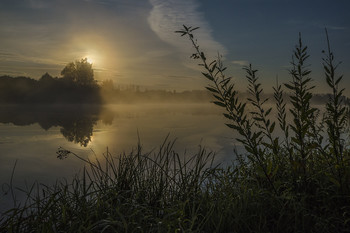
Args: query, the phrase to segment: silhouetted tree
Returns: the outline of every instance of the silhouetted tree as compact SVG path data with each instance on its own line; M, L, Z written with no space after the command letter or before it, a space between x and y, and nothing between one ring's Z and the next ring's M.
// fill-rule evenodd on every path
M98 104L102 103L100 89L94 77L94 73L92 68L92 64L88 63L86 58L74 62L68 63L64 68L61 73L63 77L59 78L53 77L46 72L39 80L35 80L28 77L20 77L0 76L0 103L7 103L5 104L13 103L20 104L43 103L89 103Z
M71 81L81 86L96 86L97 84L95 80L94 79L94 75L92 67L92 64L87 61L87 57L78 61L72 62L67 64L61 72L61 76L62 75L64 79Z
M44 82L49 82L54 80L52 76L48 73L47 72L43 75L42 76L39 81Z

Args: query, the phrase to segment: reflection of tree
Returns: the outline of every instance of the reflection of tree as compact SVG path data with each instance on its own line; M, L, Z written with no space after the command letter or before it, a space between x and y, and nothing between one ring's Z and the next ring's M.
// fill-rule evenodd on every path
M86 105L54 106L38 106L27 105L23 106L0 106L0 123L10 123L22 126L38 123L43 130L48 130L52 127L61 127L60 132L68 141L73 142L85 147L91 142L94 127L97 123L97 121L101 119L104 124L111 124L114 116L110 111L98 105L84 106Z
M91 138L93 134L93 126L96 124L97 120L92 117L86 117L79 119L77 119L62 127L60 131L62 134L68 141L76 143L81 145L82 146L86 147L91 140Z

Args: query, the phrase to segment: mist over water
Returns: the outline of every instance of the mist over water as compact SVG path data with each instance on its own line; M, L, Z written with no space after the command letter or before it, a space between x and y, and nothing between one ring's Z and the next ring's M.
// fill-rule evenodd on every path
M17 160L13 180L13 186L25 189L31 186L35 181L49 185L54 183L58 179L65 179L70 180L76 174L82 171L84 163L73 156L69 156L63 160L58 159L56 152L61 147L71 151L86 159L102 158L107 149L113 156L117 157L122 153L129 153L137 148L139 141L144 152L157 151L168 135L168 142L175 140L174 149L180 156L190 156L197 152L202 145L209 151L214 151L216 155L216 161L225 164L231 163L235 158L234 148L243 153L243 147L234 139L240 135L225 126L226 121L223 116L220 108L210 103L148 103L97 105L9 105L0 107L0 182L1 188L0 205L3 210L12 205L10 194L3 196L9 189L9 185L14 164ZM324 105L316 105L320 112L324 112ZM271 113L271 121L276 115L274 109ZM276 135L281 134L280 129L276 127ZM19 200L23 194L18 192L17 196ZM267 103L266 108L275 106Z
M206 147L208 151L216 151L218 161L229 161L234 158L233 149L235 140L231 130L224 125L225 121L221 114L220 109L210 103L204 104L118 104L103 106L62 106L58 107L38 106L1 106L0 111L0 147L1 151L0 162L0 182L2 186L0 204L4 208L12 204L9 194L2 196L7 191L14 165L17 160L13 181L13 186L23 188L30 186L35 181L45 184L52 184L58 179L69 179L83 169L84 163L71 156L64 160L57 159L56 151L60 146L85 158L94 159L96 155L100 159L107 149L116 157L121 153L129 153L136 148L139 138L144 152L156 151L169 134L169 141L176 140L174 150L182 156L189 156L198 151L200 145Z

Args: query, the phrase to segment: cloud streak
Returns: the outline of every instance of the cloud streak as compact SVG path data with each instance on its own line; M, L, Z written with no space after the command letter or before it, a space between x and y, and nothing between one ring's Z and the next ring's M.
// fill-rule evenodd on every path
M190 44L186 40L179 38L179 35L175 34L174 31L181 29L184 24L188 26L199 27L201 28L195 33L201 46L209 56L216 56L218 52L224 56L227 52L225 47L214 39L212 35L212 30L207 22L204 18L203 14L198 10L199 6L198 2L195 0L149 0L153 8L150 13L148 20L148 22L151 28L161 40L175 47L184 53L189 54Z
M232 64L240 66L248 66L249 64L249 62L245 60L235 60L231 61Z

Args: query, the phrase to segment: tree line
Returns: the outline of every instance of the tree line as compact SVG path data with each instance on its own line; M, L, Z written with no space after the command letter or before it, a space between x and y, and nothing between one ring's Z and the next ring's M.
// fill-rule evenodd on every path
M6 75L0 76L0 104L51 104L55 103L60 104L84 104L121 103L163 102L208 102L211 98L211 93L206 90L196 90L179 92L175 91L157 90L144 90L136 85L130 85L124 88L116 87L112 80L105 80L98 84L94 77L94 73L91 65L85 57L79 61L71 62L66 65L61 72L61 77L54 77L47 73L43 74L41 78L38 80L23 76L17 77L13 77ZM326 103L330 94L315 94L312 101L317 104ZM240 96L245 99L249 97L249 93L240 92ZM264 94L268 99L273 100L273 94ZM350 103L349 99L344 97L346 102Z
M86 58L79 61L71 62L65 66L61 73L61 77L52 77L50 74L46 73L38 80L23 76L17 77L13 77L6 75L0 77L0 103L5 104L22 104L41 103L45 104L50 103L90 103L97 104L103 102L100 93L100 89L94 77L94 73L92 68L92 64L88 63Z

